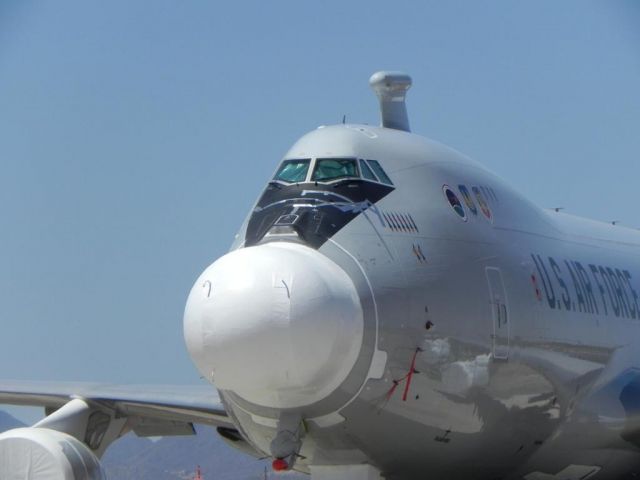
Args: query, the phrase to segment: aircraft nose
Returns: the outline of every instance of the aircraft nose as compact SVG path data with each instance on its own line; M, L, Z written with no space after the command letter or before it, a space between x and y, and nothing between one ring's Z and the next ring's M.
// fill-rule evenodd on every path
M335 263L315 250L301 245L283 242L239 249L220 258L205 270L191 290L185 310L184 323L185 340L192 359L205 378L212 379L218 389L232 391L249 402L266 407L289 408L308 405L328 396L344 381L357 359L363 338L363 314L356 288L348 275Z

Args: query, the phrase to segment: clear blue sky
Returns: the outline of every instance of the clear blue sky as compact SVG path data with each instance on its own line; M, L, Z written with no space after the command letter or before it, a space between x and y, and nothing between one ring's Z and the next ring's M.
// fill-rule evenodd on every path
M640 227L637 195L640 173L640 5L634 1L536 1L348 2L58 1L0 0L0 358L0 378L82 380L127 383L198 383L182 339L182 312L188 291L200 271L227 250L237 229L281 156L299 136L321 124L337 123L345 113L350 122L378 123L377 103L366 81L378 69L404 69L415 79L408 100L412 130L453 146L488 166L543 207L564 206L568 212Z

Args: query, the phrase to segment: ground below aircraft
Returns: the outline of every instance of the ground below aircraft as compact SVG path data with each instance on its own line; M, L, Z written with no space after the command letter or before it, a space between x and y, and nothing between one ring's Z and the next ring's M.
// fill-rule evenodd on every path
M198 370L215 388L130 387L68 383L0 382L0 402L45 406L48 416L32 427L0 434L0 478L103 479L99 458L110 444L130 429L140 435L176 435L193 433L193 422L214 425L229 444L257 457L271 457L274 471L297 470L310 473L313 480L350 479L399 479L559 480L635 478L640 471L640 402L639 321L640 232L539 208L483 166L449 148L410 132L405 100L411 77L398 72L377 72L369 81L381 104L382 127L348 124L322 127L302 137L289 149L243 224L229 253L207 267L194 284L185 308L184 331L187 348Z

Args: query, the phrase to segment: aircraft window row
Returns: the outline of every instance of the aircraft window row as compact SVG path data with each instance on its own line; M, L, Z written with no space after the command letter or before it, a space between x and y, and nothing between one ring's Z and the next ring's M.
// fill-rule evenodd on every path
M312 174L308 181L307 178L311 163L311 159L301 159L287 160L283 161L276 174L273 179L288 183L301 183L306 181L317 182L331 182L337 180L348 178L360 178L389 185L394 185L378 161L374 160L367 160L351 158L319 158L315 160Z

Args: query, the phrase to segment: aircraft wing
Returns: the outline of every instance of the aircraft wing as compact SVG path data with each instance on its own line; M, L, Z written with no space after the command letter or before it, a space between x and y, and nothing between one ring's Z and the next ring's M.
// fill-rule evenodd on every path
M133 419L133 429L139 436L187 434L193 433L192 423L207 424L220 427L234 428L215 389L210 386L166 385L117 385L96 383L0 380L0 404L7 404L44 407L49 412L58 408L75 398L80 398L97 406L112 410L119 415Z

